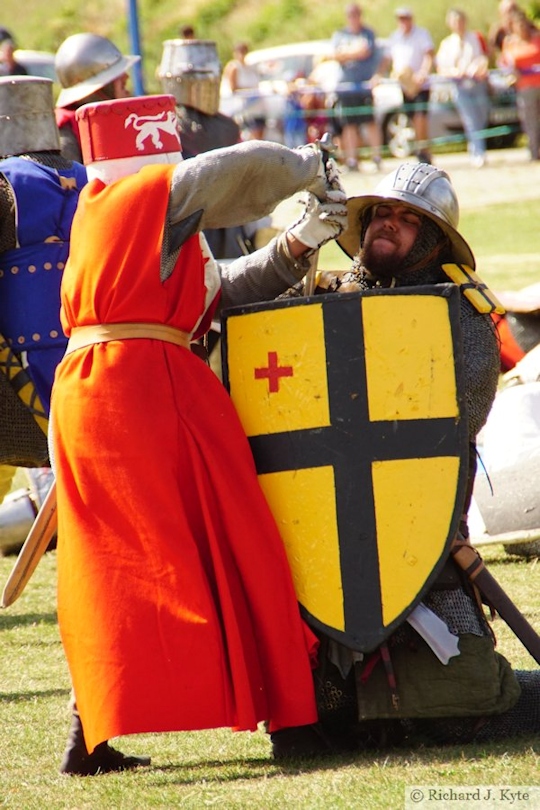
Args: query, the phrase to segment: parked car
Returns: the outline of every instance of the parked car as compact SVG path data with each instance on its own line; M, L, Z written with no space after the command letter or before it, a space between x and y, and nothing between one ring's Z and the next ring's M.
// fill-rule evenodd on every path
M55 68L55 54L44 51L17 49L14 53L15 60L23 65L27 70L29 75L48 78L58 83Z
M221 111L236 118L241 125L243 116L263 115L267 121L267 137L283 142L283 125L287 112L287 101L292 81L297 95L319 93L322 109L326 111L326 125L331 129L331 113L332 99L339 86L340 67L331 57L331 41L327 39L304 42L251 51L246 57L246 62L257 67L260 75L259 88L229 96L222 95ZM375 117L381 127L384 143L394 157L405 158L414 152L414 129L399 83L392 79L383 79L373 90ZM521 130L517 113L515 91L505 72L494 68L489 74L489 79L492 103L490 112L488 144L495 147L512 146ZM437 144L464 138L461 119L453 102L454 88L452 80L432 74L428 115L430 136ZM378 47L384 49L384 40L378 40Z

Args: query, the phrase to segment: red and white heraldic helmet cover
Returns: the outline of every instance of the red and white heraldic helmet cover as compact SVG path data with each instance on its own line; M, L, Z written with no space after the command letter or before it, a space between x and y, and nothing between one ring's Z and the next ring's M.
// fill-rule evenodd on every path
M136 172L144 165L152 163L176 163L182 160L180 137L174 95L153 95L117 99L86 104L77 109L76 114L79 129L83 162L87 166L88 178L98 177L107 183Z

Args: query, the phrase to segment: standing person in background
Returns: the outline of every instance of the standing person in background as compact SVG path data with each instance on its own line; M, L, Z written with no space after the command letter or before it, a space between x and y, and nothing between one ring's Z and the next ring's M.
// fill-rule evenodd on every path
M340 83L344 86L337 91L337 103L335 108L341 133L341 142L345 165L349 170L356 171L358 167L358 156L361 143L360 128L365 125L368 135L368 141L376 168L380 170L381 160L380 151L382 139L382 134L374 118L373 111L373 96L369 83L377 68L380 58L376 44L374 31L363 24L362 10L358 4L351 3L345 7L347 26L332 35L332 58L341 65Z
M56 104L56 119L60 132L62 155L68 159L82 161L79 132L76 117L76 110L83 104L95 101L123 98L132 95L127 88L129 69L140 60L140 56L130 55L124 56L110 40L102 36L91 33L78 33L68 37L60 46L55 57L55 69L62 88Z
M437 74L454 79L455 95L455 103L462 120L467 139L470 159L473 166L478 168L484 166L486 159L486 141L484 131L488 125L490 104L487 79L488 73L488 60L477 34L467 30L467 17L463 11L456 9L450 9L446 18L447 27L453 32L441 41L436 57Z
M522 10L514 10L510 15L510 33L505 37L499 62L501 66L506 67L514 72L516 79L517 108L522 128L527 137L531 161L540 161L540 33Z
M186 24L179 27L179 34L182 39L189 40L196 38L195 30L193 26L189 24Z
M505 37L510 33L510 15L513 11L521 9L516 0L499 0L497 11L497 19L491 26L488 33L488 47L490 56L495 62L502 51L502 48Z
M399 27L388 39L384 55L378 69L379 74L384 75L390 68L393 76L400 82L403 91L406 109L411 111L417 144L417 157L420 162L431 162L431 155L428 142L429 136L428 123L429 75L433 67L435 50L431 34L425 29L414 24L414 15L409 7L399 7L394 13Z
M244 42L238 42L233 49L233 59L226 63L223 72L223 81L224 85L232 95L239 92L246 97L247 103L249 94L242 91L254 90L254 99L257 104L259 81L259 74L255 67L246 64L245 59L249 51L249 46ZM242 115L243 123L248 130L250 139L264 139L266 121L264 115L258 114L250 115L249 110L247 115Z
M11 39L7 38L0 41L0 75L27 75L28 73L27 69L17 61L14 54L16 47L14 41Z

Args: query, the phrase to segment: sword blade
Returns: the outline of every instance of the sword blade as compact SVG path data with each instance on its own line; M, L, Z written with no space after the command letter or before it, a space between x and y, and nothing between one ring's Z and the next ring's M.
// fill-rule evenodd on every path
M1 608L9 607L22 593L47 548L57 529L57 506L55 481L47 494L17 558L3 590Z

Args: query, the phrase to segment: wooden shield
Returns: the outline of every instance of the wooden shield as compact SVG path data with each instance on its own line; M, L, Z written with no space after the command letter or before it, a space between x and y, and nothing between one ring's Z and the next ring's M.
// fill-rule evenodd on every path
M283 537L303 615L312 626L354 649L367 653L382 643L416 606L441 569L461 516L467 480L467 428L462 405L463 378L459 315L459 289L452 284L425 287L283 300L231 309L223 313L224 379L253 449L259 479Z

